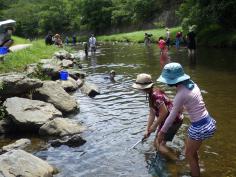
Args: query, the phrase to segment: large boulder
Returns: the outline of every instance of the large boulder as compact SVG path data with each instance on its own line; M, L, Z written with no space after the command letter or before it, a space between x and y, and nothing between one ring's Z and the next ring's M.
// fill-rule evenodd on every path
M33 93L32 98L35 99L51 103L58 109L64 113L71 113L74 111L78 109L78 105L77 101L64 90L60 85L53 81L45 81L42 87L38 89Z
M57 117L62 117L62 113L55 108L52 104L36 100L32 100L23 98L15 97L11 97L13 98L8 98L4 103L4 105L8 114L9 118L13 121L15 125L21 129L23 131L38 131L39 127L40 127L47 122Z
M42 86L43 84L43 82L41 80L37 79L32 79L23 74L15 73L8 73L6 74L1 74L0 77L0 87L1 85L0 93L0 97L4 97L5 98L9 97L16 96L27 93L33 90Z
M77 82L73 78L69 77L68 76L68 80L59 80L55 81L66 91L69 92L77 90L79 86Z
M52 177L55 172L55 169L45 161L33 155L22 150L12 150L0 156L0 176L9 177Z
M29 146L31 143L32 142L28 139L20 139L16 141L16 142L2 147L1 150L2 153L8 152L14 149L16 150L17 149L22 149L22 150Z
M42 126L41 126L39 130L39 134L45 136L43 135L54 136L60 136L60 137L68 135L72 135L77 134L82 132L85 128L83 127L79 124L73 120L65 118L57 118L53 120L46 123Z

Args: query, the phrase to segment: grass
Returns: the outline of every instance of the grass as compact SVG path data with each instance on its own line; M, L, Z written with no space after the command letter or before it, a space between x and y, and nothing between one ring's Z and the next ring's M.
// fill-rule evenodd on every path
M14 41L14 44L12 45L23 44L29 44L30 42L30 41L24 38L19 37L15 36L12 37Z
M10 72L15 71L19 72L24 70L24 69L28 64L35 63L42 59L51 58L54 52L59 50L58 49L56 46L46 46L44 42L44 40L38 40L31 42L26 40L22 38L17 37L13 37L14 41L14 45L17 44L24 44L28 43L32 44L32 46L28 48L15 52L10 53L4 57L4 62L0 63L0 73Z
M153 34L152 38L152 42L156 42L159 37L161 36L165 37L166 35L166 31L163 27L162 29L157 29L141 31L137 31L128 33L123 33L111 35L105 36L99 36L97 37L98 41L110 41L127 42L136 42L140 43L144 42L144 34L146 33ZM173 39L178 31L181 31L181 27L173 27L175 28L170 28L171 38Z

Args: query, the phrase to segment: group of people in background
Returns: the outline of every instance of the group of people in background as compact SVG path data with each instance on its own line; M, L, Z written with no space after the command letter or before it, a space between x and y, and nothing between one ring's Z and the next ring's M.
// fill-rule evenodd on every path
M63 47L63 41L61 37L61 35L57 34L53 35L51 31L49 31L45 38L45 44L48 45L53 45L53 44L58 46L59 47ZM97 52L96 51L97 40L96 39L94 35L95 34L91 34L90 39L89 37L88 41L83 43L85 54L88 55L88 52L89 50L93 53ZM71 43L75 46L77 43L77 39L75 33L72 37ZM67 46L70 42L70 40L68 36L66 36L64 42Z
M174 41L176 49L179 50L181 44L182 44L187 47L189 55L193 55L195 51L196 47L196 41L195 39L196 35L194 31L193 27L189 27L189 32L185 35L187 36L183 36L183 32L182 31L178 31L175 36L175 41ZM169 28L166 28L166 39L165 43L168 49L169 49L170 45L171 45L171 41L170 32Z
M161 51L161 54L165 54L168 50L170 48L171 44L175 44L176 49L179 50L181 45L185 45L188 50L189 55L193 55L195 53L196 45L196 38L195 40L196 35L193 27L189 27L189 32L184 36L182 31L178 31L175 36L175 40L173 42L171 39L171 34L169 28L166 28L166 34L165 38L162 36L159 38L157 42L159 47ZM144 38L144 43L147 47L148 46L151 44L152 40L151 41L152 34L145 33Z

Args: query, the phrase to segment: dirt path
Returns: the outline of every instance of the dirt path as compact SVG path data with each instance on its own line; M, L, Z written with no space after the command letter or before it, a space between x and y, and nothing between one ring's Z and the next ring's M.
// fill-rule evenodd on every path
M15 52L29 47L33 45L31 44L18 44L20 45L15 45L10 47L9 50L13 52Z

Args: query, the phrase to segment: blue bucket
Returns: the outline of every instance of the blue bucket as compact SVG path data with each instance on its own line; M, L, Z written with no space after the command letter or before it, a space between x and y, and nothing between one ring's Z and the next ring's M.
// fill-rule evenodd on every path
M63 80L68 80L68 77L69 75L67 71L61 71L60 74L60 79Z
M8 48L6 47L0 47L0 55L3 55L8 53Z

